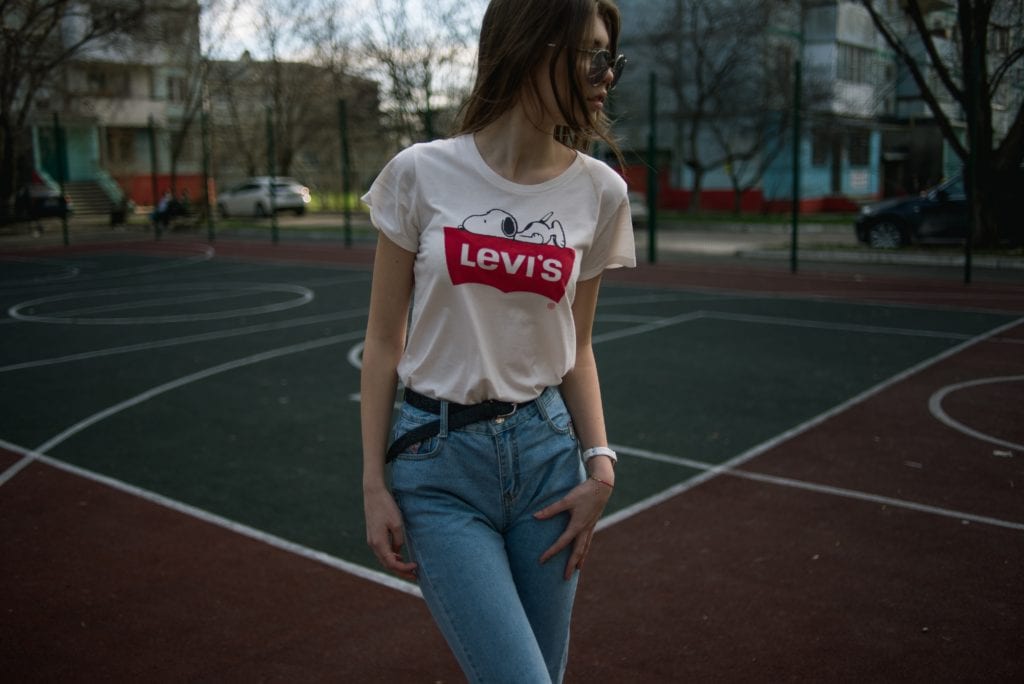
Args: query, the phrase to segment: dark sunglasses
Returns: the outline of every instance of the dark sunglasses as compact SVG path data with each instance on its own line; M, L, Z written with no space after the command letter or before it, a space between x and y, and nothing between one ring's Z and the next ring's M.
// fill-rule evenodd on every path
M615 88L621 77L627 61L624 55L613 56L609 50L597 48L593 49L577 48L578 51L591 55L591 63L587 74L588 82L591 86L599 86L604 81L607 70L611 69L614 77L608 87L609 92ZM548 43L548 47L557 47L556 43Z
M615 88L623 73L627 60L624 55L613 56L608 49L590 49L576 48L580 51L591 55L591 62L588 72L588 79L591 86L599 86L605 79L606 72L611 68L613 75L612 81L608 86L609 91Z

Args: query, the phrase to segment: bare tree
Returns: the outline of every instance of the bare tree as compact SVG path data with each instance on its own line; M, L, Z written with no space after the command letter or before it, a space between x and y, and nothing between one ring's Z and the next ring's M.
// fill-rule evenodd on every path
M895 15L886 14L877 0L862 0L876 27L907 69L947 143L965 166L966 190L971 201L974 244L994 246L1011 219L1004 206L1009 197L1005 179L1018 175L1024 156L1024 99L1020 89L1024 72L1024 0L956 0L956 27L947 34L942 26L929 20L935 4L918 0L905 0ZM993 105L1009 110L1005 136L997 140ZM958 113L944 102L952 102L966 118L966 138L961 140L954 117ZM953 49L945 50L951 40Z
M458 99L459 84L464 88L468 83L467 47L472 33L472 23L467 20L473 5L462 0L437 0L412 3L408 0L375 0L373 17L363 26L362 42L369 72L378 72L383 82L383 95L391 121L391 126L402 145L438 136L440 128L438 120L439 109L453 109Z
M739 213L743 195L760 184L765 174L783 152L791 148L794 117L809 118L813 115L820 126L830 118L822 113L833 98L834 79L822 69L804 69L798 98L795 89L795 62L801 49L798 36L802 0L767 5L746 0L733 3L733 13L745 17L747 57L741 61L727 88L717 88L711 93L718 115L710 119L707 126L723 160L722 168L728 178L733 191L733 211Z
M136 2L85 2L69 0L0 0L0 29L3 35L0 50L0 222L10 216L11 200L16 189L18 157L24 148L24 131L39 95L52 86L54 76L61 67L93 46L103 43L111 43L140 26L154 4L143 0Z
M674 149L692 175L690 210L699 210L704 176L711 170L728 165L727 171L738 171L742 163L759 157L768 146L766 130L779 130L778 126L768 128L764 77L763 64L768 48L764 30L770 21L774 5L753 0L673 0L664 4L662 12L651 16L645 30L652 62L659 65L662 77L672 98L671 122L673 126Z
M211 61L211 53L224 43L227 34L231 29L241 0L200 0L195 4L184 4L173 11L180 16L177 23L183 28L179 38L186 48L178 53L183 56L175 95L181 106L181 113L172 124L170 136L171 189L177 195L176 183L179 161L195 137L195 127L206 101L206 87ZM220 21L202 21L214 14Z
M269 113L273 126L274 168L276 175L290 175L299 150L315 148L314 142L330 124L329 112L333 104L333 84L325 70L313 64L290 61L285 56L300 54L305 46L303 39L309 35L304 28L311 19L294 8L294 4L278 0L263 0L255 7L254 41L266 59L254 59L247 50L240 61L217 61L212 63L209 78L215 93L218 132L227 138L226 156L241 160L245 175L257 175L267 169L269 146L267 119Z

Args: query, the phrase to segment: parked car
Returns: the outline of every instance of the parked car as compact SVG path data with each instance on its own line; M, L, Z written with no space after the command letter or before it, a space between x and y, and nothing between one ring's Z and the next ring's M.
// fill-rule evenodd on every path
M636 191L628 191L628 199L630 203L631 216L634 227L641 227L646 225L648 216L646 195Z
M271 177L253 177L238 186L218 194L217 203L218 211L223 217L234 216L269 216L272 206L275 211L292 211L297 215L302 215L310 201L310 192L308 188L291 177L275 177L273 181L274 195L272 204L270 193Z
M962 243L967 236L969 223L968 209L962 177L958 175L919 196L892 198L864 206L855 223L856 237L861 242L875 248L894 248L913 243Z
M24 185L18 191L15 201L15 216L21 220L35 220L48 217L62 217L73 212L71 200L65 195L61 194L59 186L46 180L34 172L31 182Z

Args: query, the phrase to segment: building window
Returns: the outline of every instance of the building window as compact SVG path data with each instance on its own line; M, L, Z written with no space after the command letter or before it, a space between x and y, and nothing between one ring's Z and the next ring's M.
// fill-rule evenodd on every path
M873 50L858 46L843 43L839 43L837 58L837 79L855 83L874 84L883 73L883 66Z
M129 73L125 71L115 71L103 69L89 69L85 75L85 94L104 97L126 97L131 95L131 86Z
M182 103L186 101L187 88L187 84L184 78L172 76L167 78L167 99L172 102Z
M849 132L849 161L851 166L870 166L870 131L866 130L854 130Z
M110 162L114 164L124 164L133 162L135 158L135 130L130 128L107 128L107 148Z

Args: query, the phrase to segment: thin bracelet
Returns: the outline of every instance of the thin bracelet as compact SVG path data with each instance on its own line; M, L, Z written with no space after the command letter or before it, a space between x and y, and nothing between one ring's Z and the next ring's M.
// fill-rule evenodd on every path
M595 476L591 475L588 479L592 480L606 486L610 489L614 489L614 485L606 481Z

